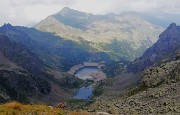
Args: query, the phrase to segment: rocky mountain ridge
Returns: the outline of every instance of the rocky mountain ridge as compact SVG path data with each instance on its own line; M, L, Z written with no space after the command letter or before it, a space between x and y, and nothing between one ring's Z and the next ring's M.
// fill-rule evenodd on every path
M49 32L54 33L54 34L73 41L79 43L83 40L88 41L88 46L94 49L98 52L104 52L110 55L113 59L120 60L121 60L121 58L128 60L132 60L139 56L148 48L154 43L156 42L159 34L163 29L162 27L155 25L137 16L129 14L119 15L114 15L116 14L110 15L111 14L103 15L95 15L88 13L86 13L71 9L66 7L59 12L55 14L48 17L36 25L35 28L41 31Z
M133 61L129 66L129 71L136 72L141 71L149 67L158 65L169 60L171 60L175 59L177 53L178 54L180 51L180 36L179 38L180 32L180 27L178 26L174 23L172 23L165 31L160 34L159 39L155 44L146 51L144 52L142 56Z

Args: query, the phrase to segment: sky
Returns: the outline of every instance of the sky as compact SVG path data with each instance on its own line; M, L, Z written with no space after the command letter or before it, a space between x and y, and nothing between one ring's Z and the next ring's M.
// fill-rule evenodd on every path
M58 12L64 7L70 7L70 8L85 12L96 14L101 14L114 13L119 14L123 12L129 11L144 12L160 12L167 13L180 14L180 0L1 0L0 3L0 26L4 24L5 23L10 23L13 25L27 26L31 26L46 18L48 16L54 14Z

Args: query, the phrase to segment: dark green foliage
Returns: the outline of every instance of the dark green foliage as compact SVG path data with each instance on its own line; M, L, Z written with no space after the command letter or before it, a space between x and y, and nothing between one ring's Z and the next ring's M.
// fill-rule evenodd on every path
M141 85L139 85L134 88L130 89L128 93L127 94L128 98L129 97L143 91L147 90L147 86L146 88L145 86L140 84Z
M93 90L93 95L94 97L99 96L103 94L103 86L104 84L105 83L101 82L97 84L96 85Z
M19 93L17 99L15 99L19 102L21 102L25 104L31 103L30 102L26 95L21 93Z
M139 51L139 48L136 52L132 47L130 47L131 45L125 41L119 41L115 39L112 41L112 43L104 45L105 44L100 44L101 46L104 50L108 50L113 52L112 54L108 54L114 57L112 57L113 59L111 60L125 61L132 60L136 57L142 54L142 51ZM135 54L134 56L131 54Z
M65 101L70 104L75 103L73 104L77 103L81 103L85 101L82 99L69 99Z
M84 83L83 80L80 79L74 76L69 75L65 75L62 79L58 80L59 85L64 88L67 88L74 89L78 88Z
M7 101L1 96L0 97L0 103L3 103Z
M120 74L125 71L126 67L126 65L130 62L125 61L119 62L110 61L112 62L108 62L104 64L106 65L102 67L103 72L106 73L107 77L111 77L111 78L116 76Z

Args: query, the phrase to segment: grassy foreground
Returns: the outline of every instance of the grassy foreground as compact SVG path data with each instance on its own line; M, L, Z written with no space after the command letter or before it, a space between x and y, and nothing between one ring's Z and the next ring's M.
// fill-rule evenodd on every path
M58 108L56 108L44 105L25 105L18 102L9 102L11 103L7 103L0 105L0 115L90 115L86 112L78 112L65 110Z

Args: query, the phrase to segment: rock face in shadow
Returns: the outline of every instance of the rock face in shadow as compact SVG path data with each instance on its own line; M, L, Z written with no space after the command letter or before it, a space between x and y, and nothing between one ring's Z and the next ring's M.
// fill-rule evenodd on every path
M155 66L163 62L167 62L166 61L175 59L177 54L180 52L180 26L176 26L175 22L174 24L173 22L165 31L160 34L159 39L152 47L145 51L143 55L139 58L135 59L128 67L128 69L130 72L134 72L143 71L143 70L152 66Z
M34 54L30 52L27 48L20 44L9 40L10 39L6 36L1 34L0 37L0 54L1 61L5 60L0 65L0 94L1 102L3 102L13 100L17 100L23 102L28 102L28 98L31 97L31 98L42 95L47 94L50 92L51 88L50 84L47 81L47 76L45 72L44 72L42 68L43 64Z
M31 73L36 76L42 76L39 74L43 73L43 68L42 70L43 65L42 61L35 56L31 51L26 48L26 47L19 43L11 41L10 40L7 36L3 35L0 35L0 51L6 58L10 60L14 63L23 68Z

